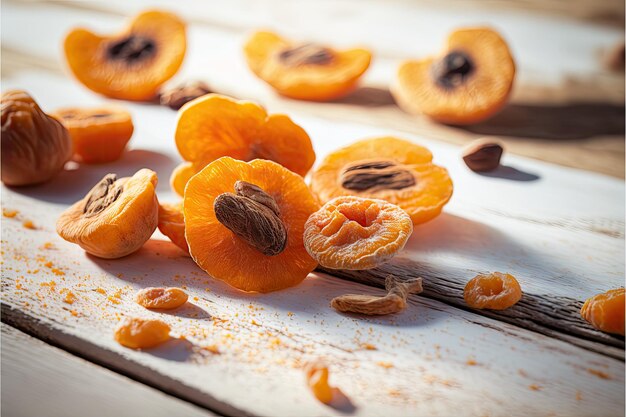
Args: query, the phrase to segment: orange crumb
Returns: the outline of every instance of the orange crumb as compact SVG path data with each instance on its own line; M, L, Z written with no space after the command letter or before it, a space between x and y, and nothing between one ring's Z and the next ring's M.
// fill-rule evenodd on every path
M471 358L470 358L466 361L466 365L470 366L474 366L478 364L477 363L475 359Z
M53 249L55 247L53 243L49 242L47 242L42 246L44 250L45 249Z
M37 228L34 223L30 220L24 220L22 224L24 228L31 229L33 230L38 229Z
M361 346L363 349L368 350L377 350L377 347L372 344L368 343L362 343Z
M590 368L589 367L588 372L602 379L606 379L608 380L612 379L610 375L608 373L598 370Z
M260 326L260 325L256 320L252 319L251 322L251 324L258 326Z
M537 391L541 390L541 387L535 384L531 384L530 386L529 384L529 389L534 390L532 391Z
M523 377L527 377L528 376L526 372L522 369L518 369L518 374Z
M220 352L217 346L218 345L213 344L213 345L202 346L201 349L208 351L214 354L220 354Z
M582 393L581 391L577 391L576 394L576 399L577 401L581 401L582 399Z
M294 316L294 313L290 311L291 312L289 312L286 314L290 317Z
M387 369L394 367L394 365L390 362L382 361L380 361L376 363L377 365Z
M68 290L63 301L68 304L72 304L76 301L77 297L76 298L75 294Z
M108 300L114 304L120 304L120 302L119 298L116 298L112 296L110 296L106 298L108 299Z
M16 285L16 289L20 290L21 288L22 290L22 284L18 283Z
M78 312L76 310L72 310L69 312L73 315L71 316L76 316L74 317L78 316Z
M197 302L198 300L199 302L199 299L196 295L195 297L194 295L193 300Z
M15 210L5 209L3 209L3 216L8 218L12 218L16 217L19 212L20 211Z
M103 288L99 287L95 289L95 291L101 294L106 294L106 292Z
M56 275L59 276L64 276L65 274L65 272L57 268L52 268L51 271L52 272Z

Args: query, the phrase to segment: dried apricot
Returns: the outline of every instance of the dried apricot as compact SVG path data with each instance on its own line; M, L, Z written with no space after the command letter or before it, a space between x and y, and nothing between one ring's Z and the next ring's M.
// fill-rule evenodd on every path
M297 285L315 268L316 263L308 254L303 243L304 224L308 218L319 206L300 176L272 161L256 159L248 163L227 157L223 157L208 165L191 179L186 187L183 206L185 225L185 234L191 255L195 262L210 275L244 291L268 292Z
M318 361L307 364L305 367L305 373L307 385L308 385L312 392L319 401L325 404L329 404L333 398L333 389L329 384L328 380L329 374L328 366L321 362Z
M408 294L417 294L423 292L422 282L422 278L415 278L404 281L400 281L392 276L387 276L385 283L385 288L388 293L384 296L380 296L356 294L348 294L337 297L331 300L331 307L341 312L346 312L370 315L384 315L397 313L405 309L407 302Z
M155 191L157 180L156 172L146 169L141 169L131 177L119 178L114 174L108 174L82 199L64 211L56 223L57 233L66 240L77 244L90 254L103 258L118 258L129 254L139 249L152 235L158 225L158 203Z
M186 303L188 299L188 296L182 289L173 287L169 288L150 287L138 291L135 297L135 301L142 306L149 309L174 309L179 307Z
M120 344L126 347L134 349L145 349L157 346L169 340L170 327L166 322L156 319L128 318L121 323L115 331L114 336L115 340Z
M598 329L604 332L618 334L624 336L625 332L625 288L619 288L610 290L604 293L598 294L586 300L581 310L581 316L593 326Z
M159 203L158 226L159 230L173 242L177 246L187 253L189 253L188 246L185 237L185 227L182 207L182 203L173 204Z
M404 247L413 230L412 220L401 208L382 200L369 199L351 196L336 197L325 204L306 221L304 232L304 241L305 247L311 256L318 261L320 265L328 268L358 270L373 268L389 260Z
M184 190L187 183L191 177L197 173L196 170L191 162L183 162L176 167L173 171L170 178L170 184L172 189L180 196L184 196Z
M505 273L495 272L494 273L477 275L466 284L464 292L464 298L467 304L472 308L481 309L504 310L516 304L522 298L522 291L518 282L514 276Z
M116 107L79 108L74 107L59 109L52 115L61 121L69 131L73 144L74 160L85 163L105 163L114 161L120 158L133 133L134 128L130 113L122 108Z
M114 98L140 101L153 99L157 94L159 87L174 75L182 64L186 49L185 24L175 15L164 11L150 10L141 13L133 18L126 30L114 36L99 36L86 29L78 28L71 31L66 37L64 43L65 56L70 69L76 78L88 88L98 93Z
M452 196L453 185L446 169L432 163L432 154L428 149L404 140L391 137L381 137L359 141L349 146L333 152L327 156L312 175L311 184L312 191L317 195L321 202L326 202L336 197L350 195L384 200L397 205L409 214L414 224L426 222L440 214L444 206Z
M431 57L418 61L405 61L399 68L396 81L392 86L391 90L399 105L408 112L424 114L441 122L460 125L476 123L491 117L505 105L511 92L515 75L515 65L507 44L497 32L488 28L466 28L454 31L448 38L443 52L437 57Z
M355 88L359 79L368 68L371 60L371 53L364 49L352 49L341 51L326 46L309 43L295 43L285 39L273 33L262 31L253 34L246 43L244 49L249 67L257 76L273 87L276 91L285 96L298 99L321 101L331 100L345 96Z

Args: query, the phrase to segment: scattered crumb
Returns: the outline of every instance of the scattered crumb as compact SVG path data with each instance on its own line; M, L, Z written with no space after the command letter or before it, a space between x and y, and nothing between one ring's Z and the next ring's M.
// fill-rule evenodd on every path
M581 401L582 399L582 392L578 390L576 393L576 399L577 401Z
M539 385L535 384L530 384L529 386L529 390L530 389L534 391L538 391L542 389L541 388Z
M78 312L75 310L71 310L70 312L72 316L76 317L78 316Z
M376 363L377 365L387 369L395 367L394 366L391 362L381 361L380 361Z
M76 301L77 297L76 298L75 294L70 291L67 291L64 299L63 300L64 302L68 304L72 304Z
M606 379L608 380L612 379L610 375L608 373L598 370L590 368L588 368L587 371L592 374L602 379Z
M49 242L45 242L43 246L41 247L44 249L48 249L46 250L52 249L56 248L55 247L53 243Z
M377 350L377 347L375 345L368 343L362 343L360 347L366 350Z
M101 294L106 294L106 292L103 288L99 287L95 289L95 291Z
M34 230L38 229L37 228L34 223L30 220L24 220L22 224L23 227L29 229Z
M217 346L218 345L213 344L213 345L202 346L201 349L209 352L215 354L220 354L220 352Z
M470 366L474 366L478 364L477 363L476 360L472 358L468 358L466 362L466 365Z
M3 209L3 216L8 218L12 218L16 217L19 213L19 211L15 210L7 209Z

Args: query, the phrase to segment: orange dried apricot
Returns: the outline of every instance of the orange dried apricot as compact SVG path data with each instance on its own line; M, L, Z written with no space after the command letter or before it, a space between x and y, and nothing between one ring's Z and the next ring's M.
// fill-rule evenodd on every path
M472 308L481 309L504 310L516 304L522 298L522 291L518 282L514 276L506 273L494 272L495 273L477 275L466 284L464 292L464 298L467 304Z
M336 197L325 204L306 221L304 232L304 241L305 247L311 256L318 261L320 265L328 268L358 270L373 268L389 260L404 247L413 230L412 220L407 213L397 206L382 200L369 199L352 196Z
M64 43L65 56L70 69L76 78L89 89L106 96L121 99L142 101L153 99L157 94L159 87L174 75L182 64L186 49L185 24L174 14L157 10L147 10L134 17L127 28L118 34L110 36L101 36L82 28L73 29L66 37Z
M74 160L87 164L112 162L120 158L133 133L134 128L130 113L122 108L108 107L86 108L60 108L52 115L60 120L69 132L73 143L74 155Z
M170 327L166 322L156 319L128 318L121 323L115 331L114 336L115 340L120 344L126 347L134 349L145 349L155 347L169 340Z
M581 310L581 316L594 327L604 332L618 334L624 336L625 332L625 288L619 288L610 290L604 293L598 294L586 300Z
M432 163L432 154L428 149L404 140L392 137L381 137L359 141L329 154L313 173L311 180L311 189L323 203L339 196L353 195L366 198L381 199L398 206L408 213L414 224L423 223L439 215L451 197L453 190L453 185L446 169Z
M265 159L274 161L302 176L306 175L315 160L315 154L309 137L306 132L286 115L276 114L268 115L262 107L252 102L235 100L225 96L214 94L209 94L192 101L183 106L180 111L175 134L177 148L184 159L193 163L197 172L213 161L223 156L227 156L244 161L256 159Z
M297 99L320 101L325 101L343 97L355 89L359 79L368 68L371 60L371 53L364 49L352 49L341 51L326 46L309 43L295 43L285 39L272 32L262 31L253 34L243 47L249 67L257 76L273 87L276 91L285 96Z
M391 90L399 105L409 113L424 114L440 122L461 125L476 123L491 117L505 105L511 92L515 75L515 64L506 42L497 32L488 27L458 29L450 34L443 52L438 57L429 57L419 61L407 61L401 64L395 82L392 86Z
M329 374L328 366L322 362L316 361L306 365L305 370L306 381L312 392L319 401L325 404L329 404L333 398L333 389L329 384L328 380Z
M191 162L183 162L176 167L173 171L170 178L170 184L172 189L180 196L184 196L184 190L187 183L191 177L197 173L197 172L194 166Z
M189 250L185 237L185 227L181 201L181 203L175 204L171 204L163 203L159 204L158 225L159 230L173 242L177 246L188 254Z
M303 243L304 224L308 218L319 206L300 176L272 161L256 159L250 162L244 162L228 157L223 157L208 165L191 179L186 187L183 206L185 225L185 234L191 256L198 265L209 274L241 290L265 293L297 285L315 268L316 263L308 254Z
M135 297L135 301L142 306L149 309L174 309L179 307L186 303L188 299L188 296L182 289L173 287L171 288L166 288L150 287L138 291Z

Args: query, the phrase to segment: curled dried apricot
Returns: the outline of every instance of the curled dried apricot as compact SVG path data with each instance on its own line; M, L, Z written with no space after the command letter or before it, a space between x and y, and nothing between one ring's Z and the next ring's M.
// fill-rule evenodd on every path
M1 98L1 179L4 184L11 186L23 186L41 183L49 180L61 171L72 154L72 146L69 133L60 122L44 113L35 101L24 91L15 90L4 93Z
M446 169L432 163L432 154L428 149L404 140L391 137L380 137L357 142L347 147L338 150L328 155L312 175L311 186L312 190L323 203L336 197L350 195L368 198L380 199L399 206L410 216L414 224L423 223L439 215L452 194L453 185Z
M494 273L477 275L466 284L464 292L464 298L467 304L472 308L481 309L504 310L516 304L522 298L522 291L518 282L514 276L505 273L495 272Z
M103 258L118 258L129 254L137 250L150 238L158 224L158 203L155 191L157 180L156 172L146 169L141 169L131 177L119 178L114 174L108 174L82 199L63 212L56 224L57 233L66 240L77 244L90 254Z
M329 374L328 366L321 362L317 361L309 363L305 367L305 375L307 384L312 392L319 401L325 404L329 404L333 398L333 389L329 384L328 380Z
M391 90L401 107L411 113L421 113L441 122L461 125L476 123L491 117L505 105L511 92L515 75L515 65L507 44L497 32L488 28L467 28L454 31L448 38L446 46L440 56L427 58L419 61L407 61L401 64L396 81Z
M183 206L185 223L185 234L190 253L195 262L210 275L244 291L268 292L298 285L317 265L304 248L303 239L304 224L309 216L319 207L301 177L278 164L268 160L255 160L248 163L227 157L223 157L208 165L191 179L186 187Z
M139 305L149 309L174 309L179 307L186 303L188 299L188 296L182 289L173 287L169 288L150 287L140 290L136 293L135 300Z
M182 207L182 203L173 204L159 203L158 226L159 230L173 242L177 246L187 253L189 253L188 246L185 237L185 227Z
M134 349L145 349L157 346L169 340L170 326L166 323L160 320L155 319L127 318L121 323L115 331L114 337L117 342L126 347Z
M329 268L359 270L373 268L387 261L403 248L413 230L412 220L401 208L382 200L369 199L351 196L336 197L310 216L305 225L304 238L305 247L311 256L323 266Z
M352 49L341 51L325 46L309 43L295 43L282 38L272 32L256 32L246 43L244 49L249 67L256 75L269 84L282 95L297 99L321 101L334 99L347 95L355 88L359 79L368 68L371 60L371 53L363 49Z
M586 300L581 310L581 316L593 326L598 329L604 332L618 334L624 336L625 332L625 288L618 288L593 296Z
M95 108L64 108L56 111L53 116L60 120L70 133L73 144L74 154L74 160L85 163L105 163L114 161L120 158L133 133L134 128L130 113L124 109L111 107L99 107Z
M172 189L180 196L184 196L184 190L187 183L191 177L197 173L196 170L191 162L183 162L176 167L173 171L170 178L170 184Z
M66 37L64 43L65 56L70 69L76 78L88 88L98 93L114 98L130 100L149 100L155 97L160 86L177 72L183 61L186 49L185 24L176 16L170 13L156 10L150 10L141 13L132 19L126 30L114 36L99 36L86 29L78 28L71 31Z

